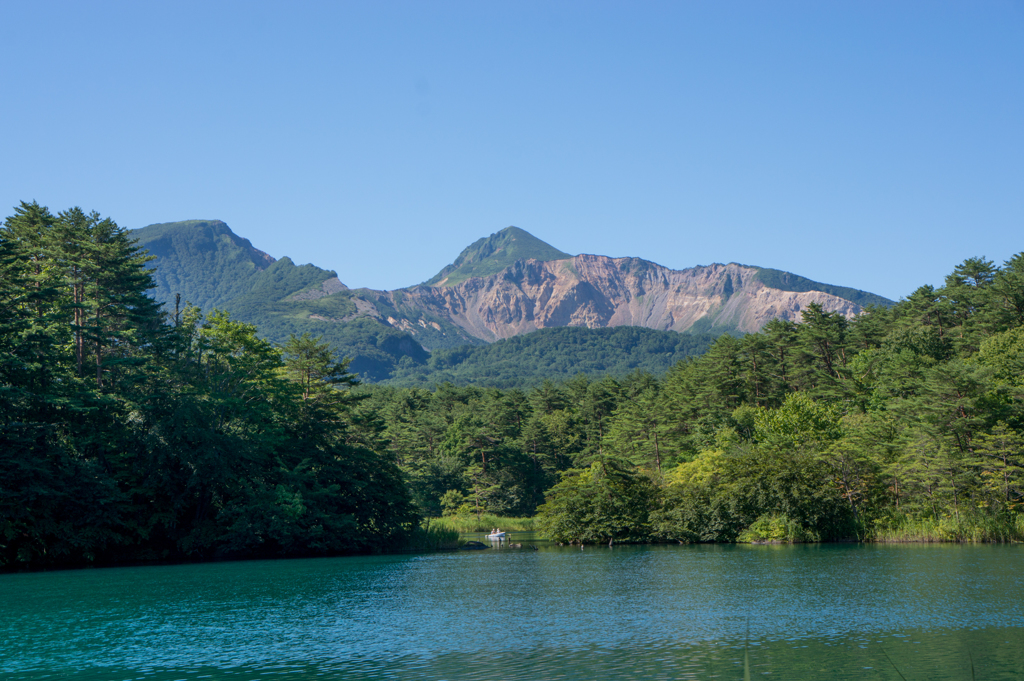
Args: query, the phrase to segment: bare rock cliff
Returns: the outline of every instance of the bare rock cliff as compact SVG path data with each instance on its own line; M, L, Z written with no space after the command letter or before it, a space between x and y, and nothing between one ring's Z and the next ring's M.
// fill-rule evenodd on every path
M495 275L471 278L455 286L417 286L401 291L403 303L448 319L474 337L491 341L543 328L561 326L585 326L591 328L630 325L663 330L688 331L698 320L707 319L716 326L747 332L757 331L772 318L800 321L800 312L812 303L818 303L826 310L852 317L862 309L858 305L843 298L820 291L793 292L769 288L756 279L757 269L736 264L703 266L682 270L672 270L641 259L581 255L561 260L520 260ZM395 293L380 292L393 298Z

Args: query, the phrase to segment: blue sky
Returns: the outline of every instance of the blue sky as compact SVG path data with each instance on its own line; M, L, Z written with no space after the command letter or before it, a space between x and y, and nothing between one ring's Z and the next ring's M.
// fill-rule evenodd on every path
M350 286L394 288L423 282L478 238L514 224L567 252L641 257L675 268L729 261L766 266L899 299L925 283L939 284L956 263L979 254L999 262L1024 249L1024 2L364 2L0 2L0 204L8 215L19 200L36 200L56 210L78 205L110 216L128 228L184 219L221 219L269 254L332 269Z

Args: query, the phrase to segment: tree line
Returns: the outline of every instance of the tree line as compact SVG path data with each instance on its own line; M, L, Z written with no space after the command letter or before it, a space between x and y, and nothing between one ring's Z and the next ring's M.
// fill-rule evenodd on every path
M527 390L548 381L561 382L578 374L624 377L636 371L662 376L681 359L705 353L717 336L707 334L681 333L629 326L604 328L558 327L543 329L486 344L433 350L424 364L401 363L383 383L403 387L423 387L446 383Z
M1021 513L1024 484L1024 257L1021 253L1000 267L980 257L959 264L940 289L925 285L894 306L870 306L853 320L811 304L803 313L801 324L774 319L759 332L740 337L721 336L704 355L679 362L661 380L641 371L619 379L578 377L524 391L441 385L434 390L363 387L362 423L353 433L364 445L388 453L404 472L417 504L429 514L490 512L513 515L540 513L547 534L561 541L707 541L823 539L1020 539L1024 533Z
M0 228L0 569L144 561L321 554L387 550L401 544L417 524L419 515L393 459L348 441L350 394L335 387L352 381L347 369L307 335L277 347L259 337L255 326L232 321L227 314L183 305L165 312L146 293L153 286L146 256L114 221L76 208L55 214L35 203L22 203Z
M704 355L679 362L661 379L640 370L621 378L578 376L526 390L442 384L432 389L359 385L322 340L302 334L277 347L261 338L255 326L181 303L164 311L146 295L152 284L148 258L113 221L75 209L52 215L44 206L23 203L0 229L0 567L383 551L401 547L423 515L464 514L535 515L549 537L565 542L1024 538L1024 253L999 266L978 257L964 261L939 288L924 286L892 307L870 307L852 320L810 305L799 324L777 320L744 337L721 336Z

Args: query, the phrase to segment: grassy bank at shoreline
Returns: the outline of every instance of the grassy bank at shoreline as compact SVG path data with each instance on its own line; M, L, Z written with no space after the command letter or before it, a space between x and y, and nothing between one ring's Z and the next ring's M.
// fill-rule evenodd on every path
M864 541L879 543L936 543L943 542L966 543L1013 543L1024 542L1024 516L1017 515L1006 518L981 517L956 519L951 517L938 519L930 518L923 519L897 518L885 521L878 521Z
M425 519L420 526L414 529L409 538L407 544L403 547L402 551L429 551L457 549L461 544L458 531L445 526L430 522L430 519Z
M863 527L858 536L837 542L874 543L1024 543L1024 514L1001 518L986 516L936 519L932 518L918 519L907 517L894 517L876 520L871 527ZM457 535L491 531L494 527L510 532L541 532L538 517L521 518L482 514L479 519L473 516L431 518L423 520L423 528L429 528L431 535L441 536L446 533ZM732 543L819 543L813 535L788 526L784 532L766 532L756 523ZM677 543L647 540L637 543ZM617 540L616 543L631 543ZM837 543L831 540L822 543Z
M477 515L467 516L450 516L429 519L430 527L446 528L461 533L489 532L498 527L504 531L519 532L529 532L537 530L535 518L531 517L521 518L500 516L489 514L481 514L478 519Z

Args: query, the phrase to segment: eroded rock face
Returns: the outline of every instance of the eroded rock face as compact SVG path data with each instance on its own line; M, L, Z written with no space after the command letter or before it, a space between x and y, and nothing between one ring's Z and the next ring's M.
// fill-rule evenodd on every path
M332 277L322 282L318 288L314 288L296 293L288 297L288 300L296 301L303 300L314 300L328 296L348 289L349 288L336 277Z
M747 332L757 331L772 318L800 321L800 312L815 302L826 310L852 317L862 309L844 298L818 291L794 292L769 288L756 279L757 269L734 264L704 266L675 271L641 259L582 255L566 259L550 261L520 260L496 275L470 279L452 287L420 286L402 290L403 302L447 318L472 336L491 341L543 328L565 326L585 326L591 328L630 325L664 330L687 331L697 321L708 317L714 324Z

